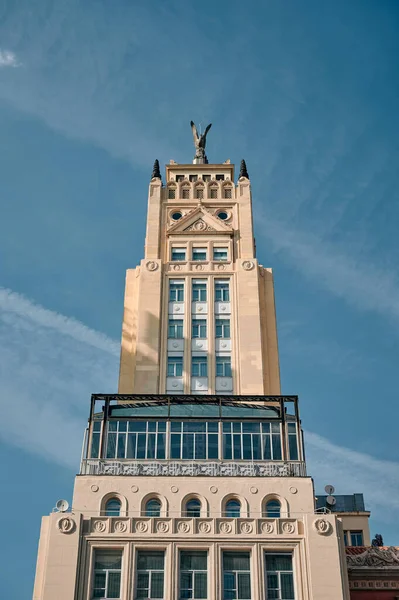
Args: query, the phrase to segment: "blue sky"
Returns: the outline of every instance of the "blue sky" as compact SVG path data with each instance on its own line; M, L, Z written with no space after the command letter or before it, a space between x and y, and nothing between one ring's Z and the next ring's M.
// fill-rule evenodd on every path
M125 269L136 265L143 254L147 191L153 160L191 162L193 151L189 121L213 123L206 150L211 162L246 159L253 189L257 250L260 263L274 268L283 392L299 394L310 471L320 492L326 483L334 483L337 493L363 492L372 514L371 531L383 533L385 543L399 545L397 362L399 339L398 219L399 215L399 77L397 68L399 9L396 1L253 0L246 2L138 1L16 0L2 3L0 25L0 215L0 400L2 407L0 443L6 493L1 494L1 529L7 542L1 578L4 597L14 600L31 597L41 514L48 514L59 497L71 498L91 392L116 391Z

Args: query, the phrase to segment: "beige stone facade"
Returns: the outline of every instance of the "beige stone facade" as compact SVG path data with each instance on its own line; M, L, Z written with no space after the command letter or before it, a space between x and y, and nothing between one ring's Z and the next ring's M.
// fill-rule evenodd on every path
M235 183L233 164L167 165L165 186L158 177L150 181L145 256L138 267L127 270L118 394L93 396L80 473L76 478L71 511L43 517L33 600L89 600L93 598L150 599L249 600L276 598L283 600L348 600L349 592L345 562L342 521L335 513L316 513L312 479L306 473L297 398L281 396L273 279L271 269L260 266L255 255L250 181L244 176Z

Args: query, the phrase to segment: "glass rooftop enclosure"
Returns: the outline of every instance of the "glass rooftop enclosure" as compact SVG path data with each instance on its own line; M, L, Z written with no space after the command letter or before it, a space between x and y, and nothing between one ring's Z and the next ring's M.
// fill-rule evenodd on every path
M87 475L132 475L169 476L306 476L303 446L303 438L299 416L297 396L159 395L108 395L96 394L92 396L89 423L85 436L80 473Z

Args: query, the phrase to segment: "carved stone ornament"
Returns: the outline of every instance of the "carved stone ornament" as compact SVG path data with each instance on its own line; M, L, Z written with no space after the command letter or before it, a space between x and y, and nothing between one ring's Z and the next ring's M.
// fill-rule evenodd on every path
M93 530L96 532L101 533L105 532L106 528L106 525L104 521L95 521L93 524Z
M226 270L226 265L224 264L218 264L217 268L219 271L223 271Z
M178 525L178 529L179 533L188 533L190 530L190 526L188 522L180 522Z
M211 226L206 223L203 219L199 219L193 223L188 227L184 230L187 231L196 231L200 232L211 231L215 231L215 229Z
M165 533L169 531L169 524L166 522L162 521L157 523L157 532L161 533Z
M271 534L274 532L274 528L273 523L269 522L266 522L262 524L262 533L267 534Z
M258 488L256 486L252 486L250 489L250 492L253 494L257 494L258 492Z
M172 267L174 271L179 271L181 270L181 266L179 265L173 265L173 267Z
M216 494L218 492L218 488L215 486L210 486L210 489L211 493Z
M196 264L198 265L195 265L195 270L200 271L202 271L204 268L204 266L200 264Z
M243 522L245 523L242 523L240 529L242 534L249 534L252 532L253 528L251 524L247 522Z
M220 532L227 534L232 532L232 525L228 522L222 522L220 525Z
M282 525L282 532L286 534L291 534L295 533L295 526L293 523L289 522L284 522Z
M157 262L153 261L148 261L146 264L146 266L147 270L152 271L153 271L157 270L159 266Z
M133 493L137 493L139 491L139 487L137 485L133 485L132 487L131 485L131 490Z
M210 523L206 522L201 522L200 524L199 522L198 528L199 532L205 534L210 533L211 529L211 527Z
M385 548L373 547L369 547L362 553L355 555L346 555L348 568L367 567L383 568L390 567L395 567L395 569L399 569L399 550L394 547Z
M248 261L243 261L242 266L244 270L248 271L253 269L255 265L253 261L247 260Z
M121 533L126 532L127 528L127 523L123 521L117 521L114 526L114 532Z
M140 521L136 523L135 528L136 532L140 533L144 533L148 530L148 526L147 522L143 521Z
M99 486L97 485L92 485L91 487L91 491L94 492L94 493L99 491Z
M75 526L75 522L72 518L68 517L62 517L62 518L58 520L57 525L60 532L66 534L70 533L74 530Z
M317 532L321 535L326 535L330 532L331 528L331 524L326 520L322 518L318 519L314 522L314 527Z

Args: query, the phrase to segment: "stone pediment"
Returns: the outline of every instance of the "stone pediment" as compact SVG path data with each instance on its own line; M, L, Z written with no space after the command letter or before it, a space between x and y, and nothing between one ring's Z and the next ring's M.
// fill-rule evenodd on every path
M183 217L168 229L168 234L183 234L192 233L207 234L211 233L232 235L233 229L202 207L198 207Z

